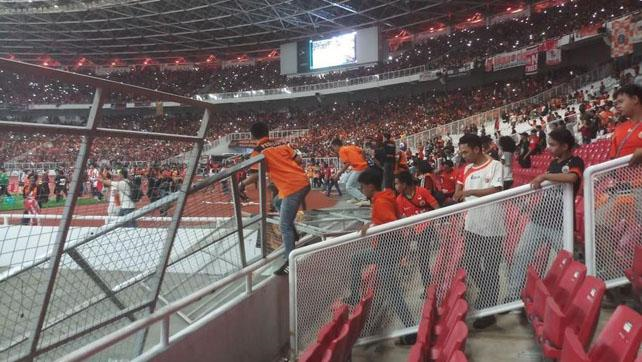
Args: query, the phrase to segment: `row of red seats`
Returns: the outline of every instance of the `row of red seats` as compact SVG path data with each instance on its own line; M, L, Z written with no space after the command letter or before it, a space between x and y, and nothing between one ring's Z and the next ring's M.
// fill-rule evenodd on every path
M601 308L601 302L606 290L605 283L600 279L586 275L586 267L581 263L573 260L571 253L567 251L560 251L543 280L539 277L534 267L529 268L525 287L521 295L528 317L535 332L536 340L541 347L545 357L566 362L633 362L642 341L642 316L630 308L623 305L618 307L588 352L584 351L590 342L598 322ZM642 264L629 270L633 276L633 269L642 271ZM642 262L642 248L639 248L638 256ZM635 362L642 362L642 354Z
M558 254L551 268L543 279L540 279L534 267L528 269L526 284L522 296L527 314L535 333L537 341L540 345L546 357L555 359L559 358L563 341L563 335L566 328L570 328L580 337L584 344L589 341L599 317L601 302L606 289L603 281L586 275L586 268L584 264L574 261L570 252L562 250Z
M642 362L642 353L636 359L636 355L642 341L642 315L630 308L624 305L620 305L615 311L587 353L584 344L573 330L569 328L565 330L563 346L559 362Z
M428 286L425 293L426 297L423 307L417 335L417 341L410 351L408 358L408 362L425 362L429 361L444 362L454 361L459 362L466 362L467 358L463 352L468 335L468 329L464 321L468 311L468 305L464 298L467 289L465 284L466 274L465 270L458 270L440 306L437 308L436 297L436 285Z
M513 161L513 178L515 186L520 186L529 183L532 179L546 171L552 159L552 154L545 150L542 154L536 155L531 157L531 168L525 169L520 166L515 157ZM590 144L581 146L575 149L574 154L583 159L586 167L604 162L608 159L610 144L609 140L600 140Z
M335 302L332 319L319 330L316 341L309 346L302 354L299 359L300 362L344 362L350 360L352 347L359 337L368 317L374 297L374 287L376 272L376 265L373 264L366 268L362 276L363 282L363 286L362 297L357 305L353 308L352 313L349 313L349 306L341 302Z

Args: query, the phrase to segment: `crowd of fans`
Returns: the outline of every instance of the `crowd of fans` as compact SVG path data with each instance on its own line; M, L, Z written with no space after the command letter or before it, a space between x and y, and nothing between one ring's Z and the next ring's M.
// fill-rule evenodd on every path
M329 74L319 77L284 78L279 73L278 62L260 62L255 65L222 69L204 68L192 71L161 71L153 65L135 71L106 75L108 79L190 96L201 91L227 91L266 88L348 78L373 72L397 69L433 62L435 66L456 65L448 58L462 62L481 59L489 55L539 42L543 39L569 33L582 26L605 20L637 8L638 2L610 2L599 0L580 4L577 0L533 15L489 26L457 31L452 34L414 44L388 63L371 68ZM290 108L286 111L274 112L231 111L214 114L207 136L209 142L229 133L246 131L255 121L264 121L274 130L309 129L307 134L292 143L308 157L332 157L329 141L336 135L349 142L362 145L384 131L398 137L428 129L531 96L569 79L574 72L564 69L551 74L542 74L504 83L497 82L474 89L459 89L446 92L431 90L417 96L403 96L373 101L322 103L315 109ZM7 132L0 137L0 161L72 163L79 149L80 139L74 136L56 136ZM0 71L0 104L53 103L89 102L92 90L83 86L67 85L57 81L44 83L33 79L22 79L16 74ZM115 139L103 137L94 141L89 159L104 164L124 163L133 161L164 162L192 148L189 143L144 139ZM168 133L195 135L200 123L198 114L185 113L170 115L153 115L104 116L100 123L101 127ZM517 124L531 118L540 123L560 120L567 104L581 95L573 95L566 98L501 115L497 122ZM578 127L587 139L598 131L594 124L582 124ZM133 100L114 93L111 100ZM436 140L425 145L438 150ZM491 134L495 131L481 128L480 133ZM613 123L601 122L604 128L613 127ZM432 54L441 54L440 59L433 59Z
M192 96L199 93L265 89L342 80L421 65L428 65L435 69L460 65L465 62L482 60L488 56L538 43L544 40L571 33L581 27L610 19L637 9L641 6L638 1L617 2L604 0L585 2L577 0L538 13L534 11L532 15L491 25L454 31L449 35L414 43L407 43L386 62L373 66L312 76L288 77L281 75L279 61L260 61L253 65L223 68L210 66L204 66L195 70L163 71L156 65L136 66L129 72L108 74L103 77L108 79L187 96ZM0 104L21 105L35 103L59 104L70 103L90 103L93 92L89 87L67 84L57 81L44 81L36 77L22 78L16 74L0 71ZM118 94L110 94L108 100L112 102L147 101ZM90 73L82 68L75 70L82 73Z
M460 119L534 95L569 79L573 73L566 68L550 74L544 74L506 83L497 82L475 89L461 89L445 92L432 90L420 95L395 97L385 100L323 103L316 109L290 109L286 111L258 113L249 111L221 112L213 115L207 137L210 142L228 133L247 131L253 122L262 121L268 124L273 130L310 129L306 135L293 141L297 148L309 157L323 157L331 155L329 140L332 136L338 136L357 144L362 144L369 138L386 130L396 137L414 133ZM10 133L3 136L5 140L0 147L1 161L40 162L59 162L72 163L78 151L80 138L65 135L51 136L32 134ZM132 161L164 161L191 149L191 144L172 141L127 138L117 140L106 136L94 139L90 159L108 163ZM99 123L100 127L176 134L195 135L200 125L200 114L185 112L180 114L148 115L103 116Z

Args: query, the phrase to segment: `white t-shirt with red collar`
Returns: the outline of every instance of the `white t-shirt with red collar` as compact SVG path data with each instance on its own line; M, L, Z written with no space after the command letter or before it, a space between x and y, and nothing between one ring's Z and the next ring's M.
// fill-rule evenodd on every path
M465 230L472 233L487 237L496 236L505 236L504 208L500 204L494 203L473 208L468 211L465 222ZM466 166L463 173L461 173L457 182L459 185L463 185L463 190L476 190L497 187L503 187L503 166L500 162L491 158L479 167L472 164ZM467 196L464 201L469 201L478 198L475 196Z

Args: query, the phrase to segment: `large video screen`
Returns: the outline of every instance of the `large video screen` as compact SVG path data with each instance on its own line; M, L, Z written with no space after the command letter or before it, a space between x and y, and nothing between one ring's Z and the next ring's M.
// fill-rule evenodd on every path
M327 39L316 41L310 41L310 69L312 70L332 67L356 63L356 32L346 34Z

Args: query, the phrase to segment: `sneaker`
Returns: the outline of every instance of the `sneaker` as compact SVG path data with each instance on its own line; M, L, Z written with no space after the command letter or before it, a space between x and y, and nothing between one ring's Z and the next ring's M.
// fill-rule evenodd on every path
M368 200L364 200L356 203L353 205L360 207L370 207L371 205L370 201Z
M289 274L289 263L287 262L284 264L278 269L273 273L276 275L281 276L285 276Z
M350 204L355 204L361 201L357 200L358 199L352 199L347 201L346 202Z
M473 323L473 327L476 329L484 329L496 324L496 317L493 315L489 316L488 316L476 319Z

